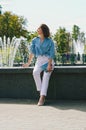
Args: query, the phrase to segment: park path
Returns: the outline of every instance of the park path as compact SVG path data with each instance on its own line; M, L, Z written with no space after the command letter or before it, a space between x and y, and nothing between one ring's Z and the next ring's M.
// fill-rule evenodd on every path
M84 101L51 101L47 100L45 106L37 106L37 100L19 99L0 99L0 130L86 130L86 102Z

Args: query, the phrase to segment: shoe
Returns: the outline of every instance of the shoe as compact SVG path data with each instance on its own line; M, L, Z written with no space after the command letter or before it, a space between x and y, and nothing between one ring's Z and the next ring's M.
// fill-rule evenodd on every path
M38 105L39 106L43 106L44 104L44 102L38 102L37 106Z
M37 105L39 106L43 106L45 102L45 98L44 97L40 97L39 101Z

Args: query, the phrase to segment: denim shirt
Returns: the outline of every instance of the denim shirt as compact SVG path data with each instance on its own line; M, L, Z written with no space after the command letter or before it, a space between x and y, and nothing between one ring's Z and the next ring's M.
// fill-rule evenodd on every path
M34 54L36 57L41 56L47 56L52 59L55 57L55 52L54 43L51 38L45 38L43 42L41 42L39 37L37 37L33 39L30 47L30 52Z

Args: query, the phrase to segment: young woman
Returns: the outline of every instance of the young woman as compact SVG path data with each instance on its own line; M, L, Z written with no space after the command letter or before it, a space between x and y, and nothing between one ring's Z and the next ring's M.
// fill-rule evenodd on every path
M48 85L51 74L54 68L54 60L53 60L55 55L54 44L51 38L50 37L50 32L49 28L46 24L42 24L38 29L37 31L38 35L38 37L34 38L32 41L31 47L30 49L30 53L31 51L29 58L28 63L24 64L23 67L28 67L30 65L34 55L38 58L37 59L33 72L33 75L35 82L37 90L38 92L39 90L40 96L38 103L39 106L44 105L45 99L45 98L47 95ZM46 65L47 71L44 70L44 71L43 76L41 81L40 73L43 71L43 69L42 67L45 67Z

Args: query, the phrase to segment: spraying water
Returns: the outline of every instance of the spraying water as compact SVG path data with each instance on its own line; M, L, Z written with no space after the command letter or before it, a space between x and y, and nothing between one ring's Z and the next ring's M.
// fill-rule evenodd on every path
M76 54L78 57L78 53L80 56L80 60L82 63L82 56L84 53L85 46L85 42L82 42L79 38L77 41L73 40L73 44L74 54Z
M74 51L75 54L78 54L78 52L81 56L84 52L84 43L83 43L79 40L76 41L78 42L73 41Z
M24 38L23 37L19 38L14 37L11 41L10 38L7 38L7 42L6 39L5 35L2 41L2 38L0 38L0 67L6 67L4 66L8 67L12 67L14 62L14 57L15 59L16 52L20 44L22 39L24 40Z

